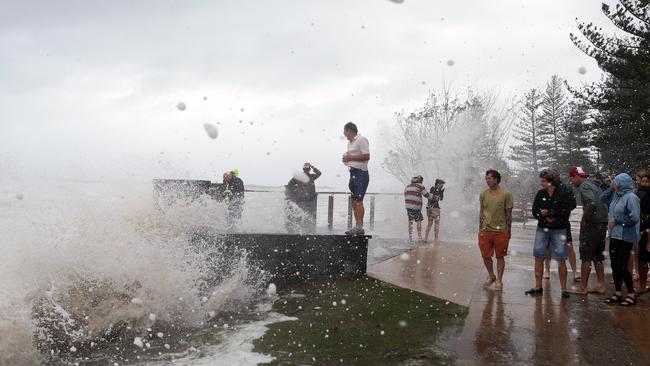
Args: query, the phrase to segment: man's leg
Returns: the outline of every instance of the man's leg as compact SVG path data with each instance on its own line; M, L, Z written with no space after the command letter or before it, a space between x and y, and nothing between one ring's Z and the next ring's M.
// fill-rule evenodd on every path
M408 220L408 234L409 240L412 240L412 236L413 222L409 217Z
M424 240L427 241L433 224L433 221L430 216L428 219L425 235L425 236Z
M591 290L591 292L596 293L603 294L605 291L605 286L604 263L603 261L594 261L594 265L597 278L597 283L595 288Z
M479 232L479 246L485 267L488 273L488 277L483 284L483 288L487 288L496 281L496 277L494 272L493 265L492 254L493 256L495 248L494 245L494 238L490 233L486 232Z
M574 248L572 242L568 242L567 245L568 257L569 261L572 271L574 279L576 280L580 279L580 276L578 272L577 265L576 256Z
M542 258L534 257L535 263L534 270L535 268L534 274L535 272L535 289L539 289L542 288L543 269L544 263L544 259Z
M436 217L435 215L435 221L434 236L435 240L438 240L439 238L440 221L440 217L439 213Z
M503 285L503 277L505 266L505 257L497 257L497 285L495 286L502 287Z
M551 255L551 248L550 243L547 248L546 255L544 259L544 273L543 278L546 279L550 279L550 275Z
M566 292L567 290L567 272L566 261L562 260L558 262L558 270L560 283L562 292Z
M638 291L641 295L641 293L645 293L647 290L648 268L648 262L639 258L638 261L639 286Z
M416 227L419 241L420 240L422 240L422 223L421 221L417 221L416 223Z
M489 275L489 278L494 280L496 277L494 271L493 265L493 261L491 257L483 257L483 261L487 271Z
M588 284L591 270L591 266L592 262L583 259L581 262L581 278L580 287L577 289L573 289L569 292L586 295L588 292Z
M365 211L362 199L355 199L357 198L353 199L353 208L356 225L359 227L363 227L364 217Z

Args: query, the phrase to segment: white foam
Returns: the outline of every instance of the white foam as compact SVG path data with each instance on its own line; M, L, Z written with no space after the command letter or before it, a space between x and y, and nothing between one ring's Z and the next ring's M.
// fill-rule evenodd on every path
M237 331L231 332L225 338L223 343L198 350L205 356L198 358L194 355L189 354L184 357L174 359L174 365L187 366L252 366L273 361L275 358L269 355L253 352L253 341L263 336L268 329L268 325L279 322L290 321L296 320L298 318L289 317L276 313L272 312L267 315L266 319L254 322L238 327ZM155 365L168 365L167 361L154 364Z
M162 325L181 322L184 327L201 327L209 312L217 312L250 298L254 290L248 283L252 279L245 257L224 257L217 248L197 251L191 242L186 228L198 224L218 225L225 220L224 211L205 202L190 202L160 210L152 201L151 183L129 187L90 183L30 182L28 189L30 199L0 210L0 230L3 234L3 244L0 248L0 325L0 364L21 366L39 363L40 355L33 342L35 335L62 337L70 346L88 342L110 330L112 325L126 322L133 331L146 331L154 320ZM213 273L220 266L232 274L211 290L208 301L202 302L204 277ZM25 182L3 182L2 187L25 186Z

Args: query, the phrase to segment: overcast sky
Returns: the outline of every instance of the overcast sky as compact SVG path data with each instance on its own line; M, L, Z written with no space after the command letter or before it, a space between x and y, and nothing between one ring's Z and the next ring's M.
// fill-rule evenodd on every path
M371 143L371 191L390 190L400 185L381 170L381 160L389 146L379 138L379 127L391 124L394 112L421 105L429 90L451 84L456 89L496 90L505 98L519 95L531 87L541 88L553 73L575 85L600 79L596 63L571 44L568 33L576 31L575 17L610 27L596 0L509 1L501 0L444 1L406 0L400 4L388 0L164 1L0 1L0 176L18 178L140 181L164 177L220 180L221 172L237 166L245 183L282 185L308 160L325 172L319 184L343 188L347 185L347 171L339 160L347 145L341 137L343 123L354 120ZM208 122L217 127L220 136L211 140L202 126ZM181 101L187 106L183 112L176 108ZM577 72L584 65L586 74Z

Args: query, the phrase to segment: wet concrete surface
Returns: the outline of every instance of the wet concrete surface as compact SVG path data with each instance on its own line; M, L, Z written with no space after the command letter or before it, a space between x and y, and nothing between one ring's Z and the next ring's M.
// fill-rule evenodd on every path
M476 242L471 240L454 242L446 241L417 247L408 251L408 255L399 255L369 266L367 275L395 285L411 289L469 307L469 313L462 332L454 341L446 344L457 353L457 365L650 365L650 294L641 296L637 305L631 308L604 304L604 295L591 294L586 296L573 295L568 299L561 299L560 287L555 263L553 262L551 280L544 280L544 294L536 297L526 296L524 291L534 286L532 246L535 227L513 230L504 277L504 290L483 289L481 285L487 274L483 266ZM607 294L611 293L613 286L608 284ZM591 281L593 286L596 276L592 272ZM569 282L573 278L569 268Z

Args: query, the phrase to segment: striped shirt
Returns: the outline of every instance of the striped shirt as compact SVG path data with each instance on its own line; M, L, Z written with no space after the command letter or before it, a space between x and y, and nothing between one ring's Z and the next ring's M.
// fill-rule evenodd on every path
M412 183L407 185L404 191L405 204L407 209L420 210L422 209L423 199L422 201L422 196L428 197L429 194L426 191L426 189L423 184L419 183Z

